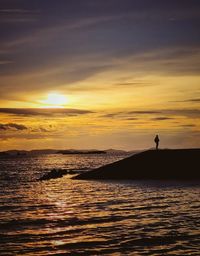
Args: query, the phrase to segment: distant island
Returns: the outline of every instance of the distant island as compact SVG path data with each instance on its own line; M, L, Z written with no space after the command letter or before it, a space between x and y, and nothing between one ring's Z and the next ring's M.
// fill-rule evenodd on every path
M104 154L108 153L106 151L96 150L63 150L56 152L59 154Z
M52 149L40 149L36 150L29 150L31 151L25 150L12 150L4 151L0 152L0 157L9 156L25 156L32 155L49 154L55 154L59 151L58 150Z
M142 152L121 160L101 167L78 175L72 178L77 179L92 179L94 180L111 179L117 180L124 179L184 179L182 180L200 179L199 162L200 164L200 149L164 149L162 150L150 150Z

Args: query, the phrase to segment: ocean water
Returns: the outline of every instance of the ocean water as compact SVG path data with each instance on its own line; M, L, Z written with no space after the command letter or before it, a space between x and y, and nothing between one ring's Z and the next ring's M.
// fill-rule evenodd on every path
M71 180L72 175L67 175L58 179L46 181L37 181L42 175L54 168L84 171L125 157L127 155L111 155L57 155L23 156L4 158L0 158L0 255L46 255L153 255L157 256L164 255L200 255L200 187L197 182L187 183L188 182L136 181L95 181Z

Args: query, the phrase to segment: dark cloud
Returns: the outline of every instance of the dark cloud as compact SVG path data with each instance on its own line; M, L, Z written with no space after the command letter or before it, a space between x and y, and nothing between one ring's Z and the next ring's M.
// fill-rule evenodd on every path
M0 130L6 131L7 130L14 130L12 129L20 131L29 129L24 125L19 124L15 123L9 123L7 124L0 124Z
M139 115L140 117L147 116L153 116L151 119L151 120L158 121L174 119L176 117L183 116L181 117L196 118L200 118L200 110L198 109L164 109L158 110L154 109L156 110L147 110L127 111L121 112L109 113L104 115L101 117L110 118L114 117L117 118L127 118L125 119L132 118L136 119ZM168 115L166 116L159 116L161 115ZM134 117L132 116L133 114L134 116Z
M200 4L193 0L188 2L182 1L147 1L143 0L137 1L128 0L124 1L115 0L103 1L98 0L70 1L56 0L30 1L22 0L10 1L0 1L1 14L12 15L11 19L15 19L16 14L19 20L26 20L26 15L31 19L33 15L39 15L39 21L33 24L22 24L23 26L12 24L2 24L1 35L2 47L8 48L15 64L12 68L13 72L21 70L34 70L39 66L41 67L48 66L51 62L53 66L56 59L66 58L71 60L71 56L76 56L94 54L104 55L111 58L121 56L129 56L156 49L173 48L177 46L192 48L195 45L199 45L200 37L198 32L200 20ZM164 55L158 56L157 54L156 58L164 58ZM193 65L193 69L198 67Z
M39 10L23 9L7 8L9 9L0 9L0 23L15 23L30 22L37 21L38 19Z
M93 113L93 112L88 110L74 109L56 108L0 108L0 113L4 113L13 115L28 116L58 116L75 116L80 115Z
M156 121L161 121L173 119L172 117L154 117L156 118L152 118L151 120Z
M117 118L121 118L119 117L123 118L123 117L127 119L128 120L138 119L136 117L132 117L132 115L137 115L135 116L143 115L141 116L146 115L153 115L162 114L163 112L164 111L154 110L138 110L136 111L130 111L118 112L110 113L103 115L102 116L102 117L109 118L115 117Z
M126 113L122 112L118 112L116 113L110 113L102 115L99 117L108 118L116 118L120 119L119 118L123 120L131 120L129 121L133 120L131 121L138 120L138 118L134 117L128 117L127 118Z
M190 102L199 103L200 102L200 98L191 98L193 99L188 99L180 101L174 101L177 102Z
M128 118L125 118L125 120L133 121L138 120L138 118L132 117Z
M192 128L197 126L194 124L184 124L182 125L181 126L181 127L186 128Z
M129 111L128 114L132 114L145 115L154 114L158 114L163 113L161 111L153 110L143 110L139 111Z
M190 99L190 102L200 102L200 98L198 99Z
M179 46L174 44L175 45L171 45L164 47L160 47L151 51L145 51L142 53L138 52L138 56L137 54L130 56L130 65L135 72L146 72L149 74L154 73L175 76L199 75L200 69L200 49L198 45L187 45L180 44Z
M152 111L146 110L143 110L139 111L129 111L119 112L109 113L101 116L101 117L110 118L116 118L128 120L136 120L139 118L135 117L136 116L142 115L147 115L151 114L149 115L161 114L162 112L154 110ZM133 114L135 116L134 117L132 116Z
M0 81L0 94L5 97L8 98L16 97L16 94L32 92L38 91L55 90L55 83L57 88L61 88L61 91L65 86L62 84L67 84L66 88L71 91L77 89L73 87L74 83L85 80L86 79L97 74L105 71L111 67L109 64L92 63L87 64L85 59L85 63L80 57L77 61L78 68L75 64L58 63L58 68L54 68L48 67L50 68L42 72L38 71L34 75L24 74L16 74L16 76L11 76L7 75L2 77ZM79 88L79 90L84 90L84 88ZM75 63L76 63L76 60L71 61Z
M168 115L181 116L193 118L200 118L200 109L173 109L175 110L170 109L168 110L163 110L163 113L170 114Z
M5 65L13 63L13 61L5 60L0 60L0 65Z
M200 98L196 99L191 99L187 101L194 102L200 102Z
M110 113L99 116L101 117L110 118L119 117L122 113L123 115L123 112L121 113L122 112L118 112L116 113Z
M141 82L137 81L135 82L130 82L118 83L114 84L115 86L130 87L128 86L133 87L141 87L152 86L155 84L148 82Z
M0 14L3 14L1 13L6 14L30 14L37 13L40 11L36 11L24 9L0 9Z

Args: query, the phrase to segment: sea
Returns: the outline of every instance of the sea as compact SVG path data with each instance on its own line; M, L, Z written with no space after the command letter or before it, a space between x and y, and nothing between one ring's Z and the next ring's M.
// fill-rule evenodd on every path
M136 181L111 181L76 180L70 179L75 175L93 168L125 158L130 155L123 153L109 153L107 154L73 155L51 154L47 155L30 155L8 156L0 158L0 255L34 255L38 256L57 255L131 255L136 256L141 255L166 256L178 255L182 256L193 255L200 256L200 187L197 181L188 182L174 181ZM39 181L39 178L54 169L71 171L61 178L44 181Z

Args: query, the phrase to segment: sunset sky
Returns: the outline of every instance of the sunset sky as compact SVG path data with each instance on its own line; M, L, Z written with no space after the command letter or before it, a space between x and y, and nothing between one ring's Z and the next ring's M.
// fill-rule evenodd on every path
M162 148L200 147L200 0L194 0L13 0L0 0L0 141L0 151L12 149L32 149L51 148L60 149L75 148L79 149L90 148L102 149L111 148L130 150L148 148L153 147L155 134L160 134Z

